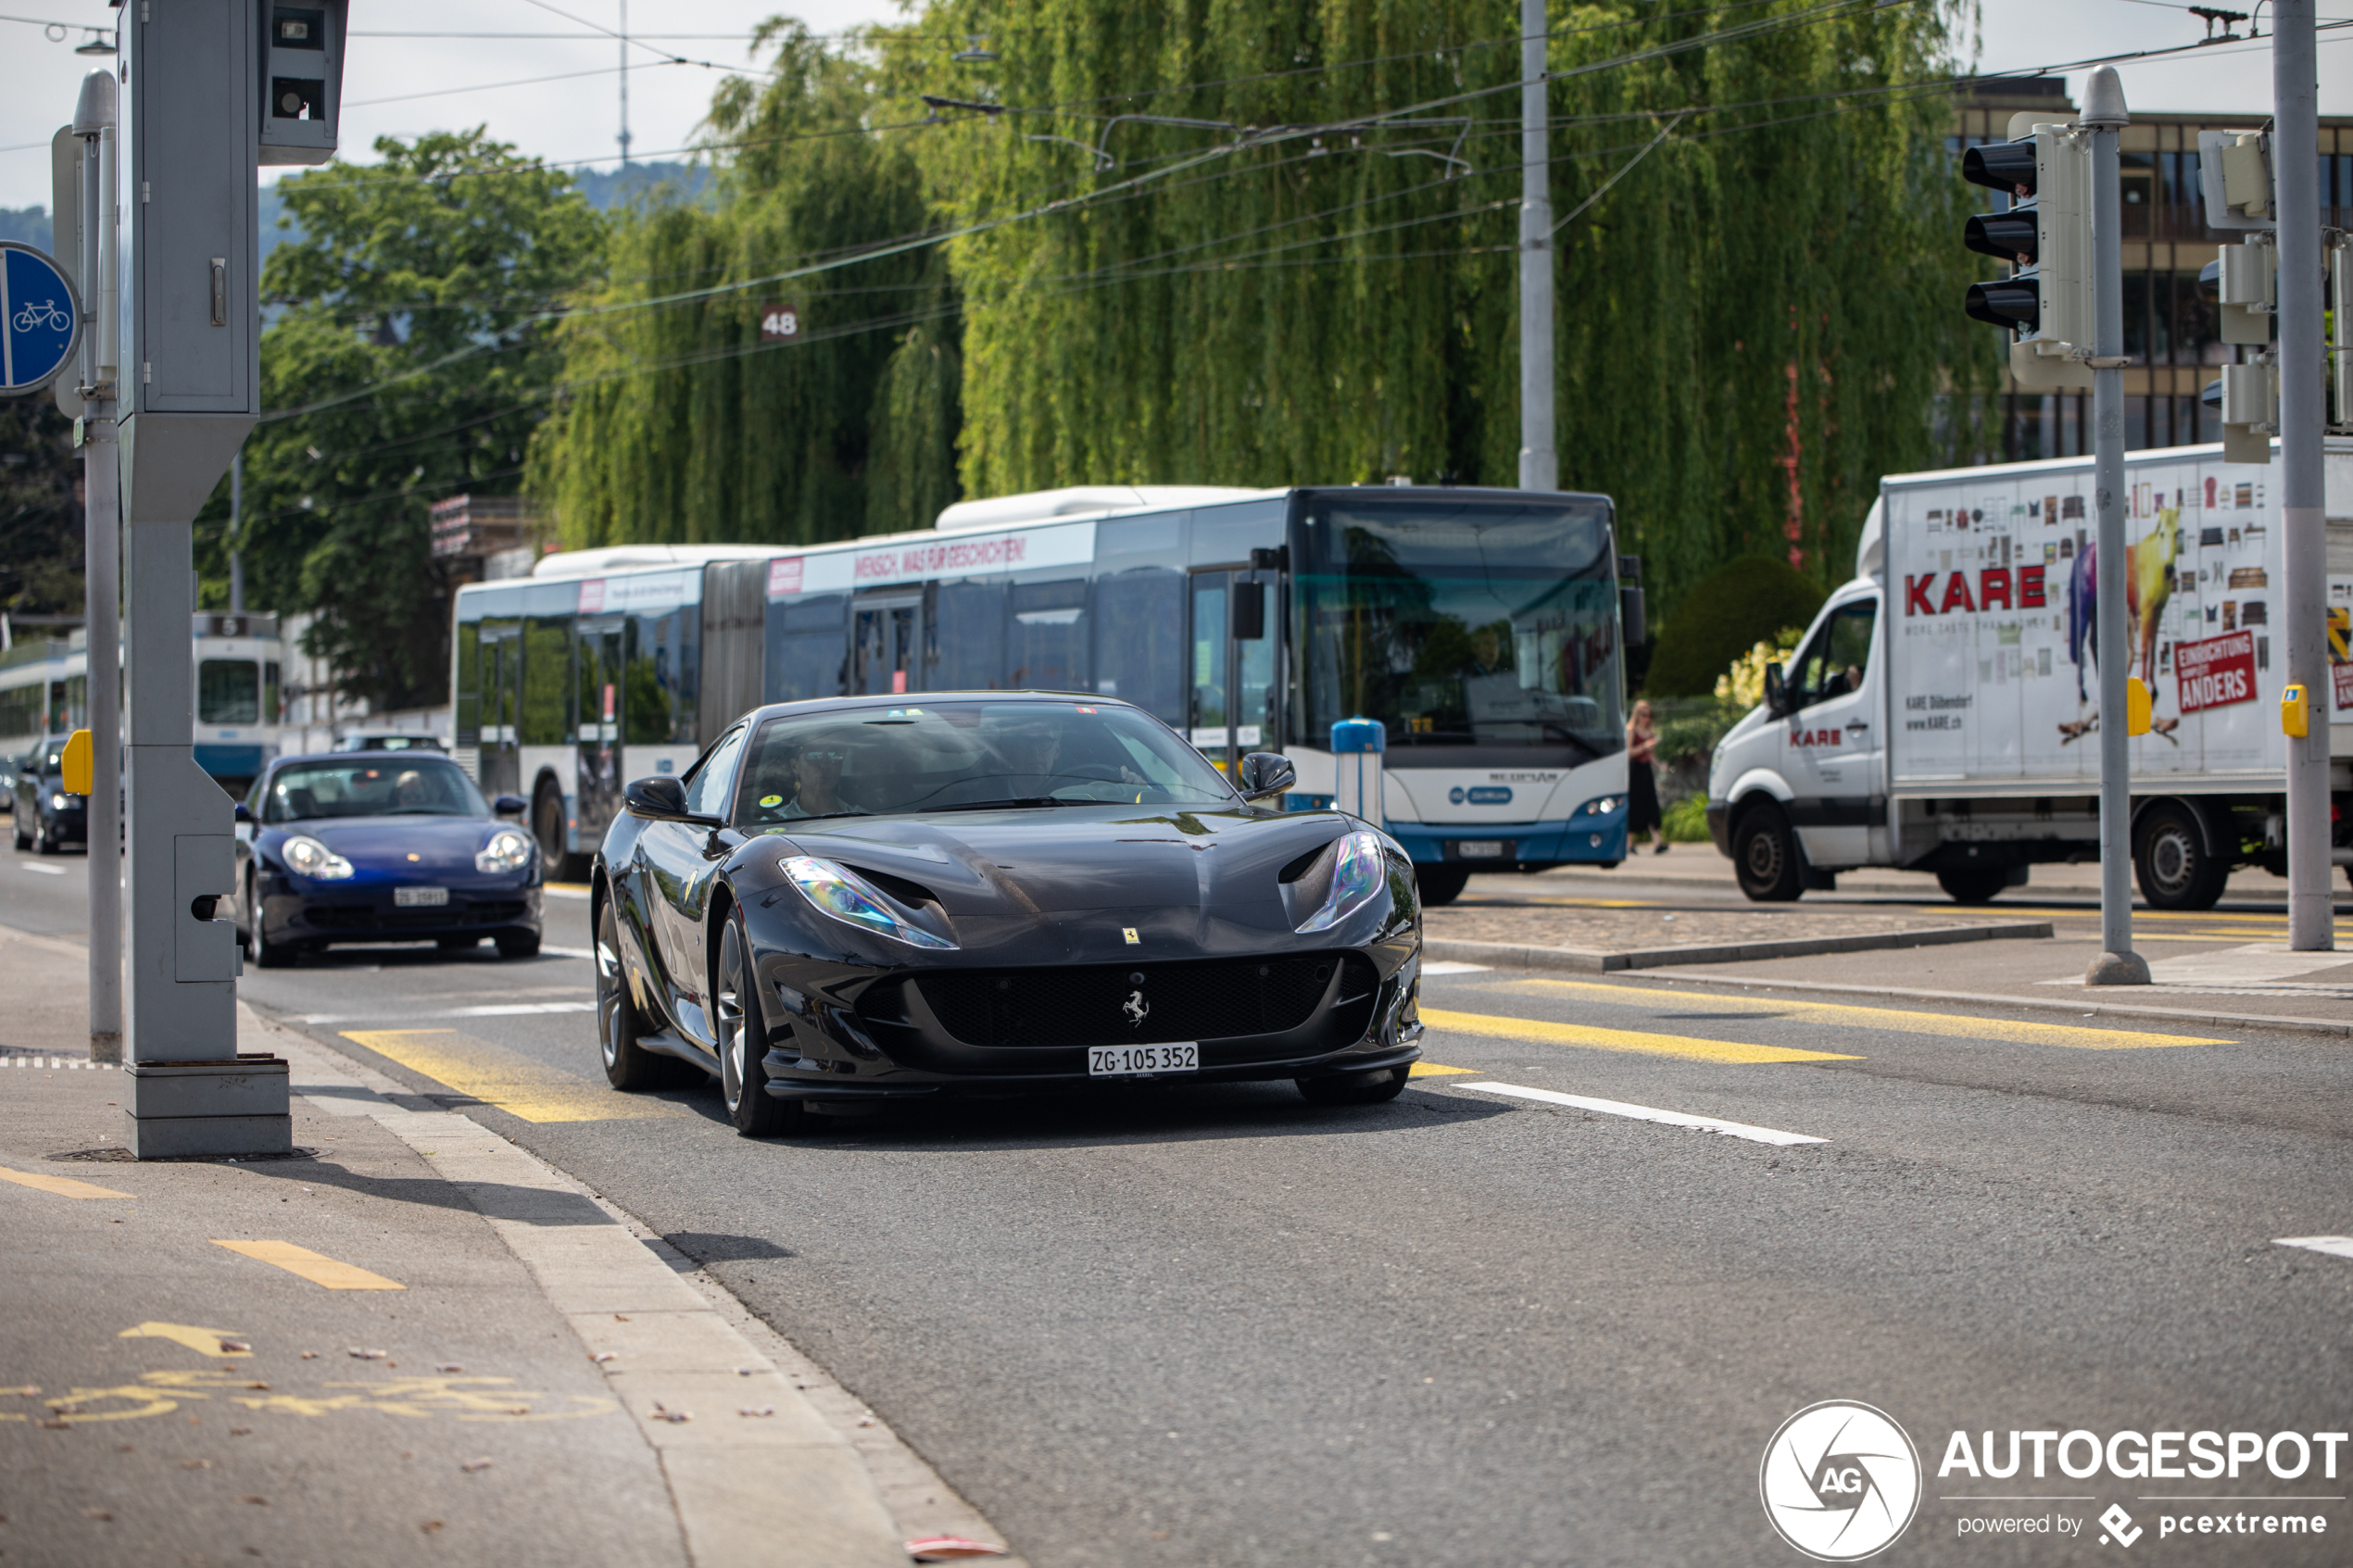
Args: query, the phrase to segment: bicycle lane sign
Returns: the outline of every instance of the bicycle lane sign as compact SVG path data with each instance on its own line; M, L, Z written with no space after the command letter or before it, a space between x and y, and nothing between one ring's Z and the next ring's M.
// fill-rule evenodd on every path
M60 269L45 254L18 243L0 241L0 395L21 394L47 384L70 358L79 339L79 303L71 284Z

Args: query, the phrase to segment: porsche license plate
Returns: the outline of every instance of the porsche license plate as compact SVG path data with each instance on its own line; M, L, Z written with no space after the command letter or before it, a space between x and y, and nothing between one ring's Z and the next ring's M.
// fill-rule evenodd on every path
M448 904L448 891L446 887L431 886L401 886L395 889L395 903L396 908L428 907L440 907Z
M1090 1076L1114 1076L1196 1072L1199 1068L1198 1047L1195 1043L1168 1044L1095 1047L1088 1049L1088 1069Z

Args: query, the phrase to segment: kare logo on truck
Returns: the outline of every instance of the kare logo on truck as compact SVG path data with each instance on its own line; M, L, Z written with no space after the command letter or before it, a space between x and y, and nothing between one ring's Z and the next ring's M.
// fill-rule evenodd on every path
M1962 571L1906 575L1906 616L2045 608L2046 601L2045 569L2041 564L2014 568L1979 568L1974 596L1969 572ZM1945 579L1941 596L1935 590L1939 577Z
M1800 726L1790 731L1790 744L1794 746L1810 747L1835 747L1843 745L1843 731L1837 728L1809 729Z

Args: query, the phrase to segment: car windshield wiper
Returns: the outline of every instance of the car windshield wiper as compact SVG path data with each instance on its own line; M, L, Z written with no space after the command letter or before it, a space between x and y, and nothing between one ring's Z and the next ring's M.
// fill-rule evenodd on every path
M1050 797L1030 797L975 802L969 802L917 809L931 812L948 812L1038 807L1057 808L1126 804L1127 803Z
M852 808L834 812L813 813L795 818L780 819L776 822L762 825L766 826L788 828L799 822L876 814L861 809Z

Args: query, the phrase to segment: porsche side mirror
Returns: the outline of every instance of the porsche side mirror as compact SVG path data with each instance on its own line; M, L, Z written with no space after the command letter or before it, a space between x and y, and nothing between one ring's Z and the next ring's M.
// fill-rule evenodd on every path
M1296 768L1286 757L1271 752L1251 752L1244 757L1239 765L1238 785L1239 793L1248 800L1257 802L1287 793L1296 782Z
M1781 668L1779 664L1768 662L1764 674L1764 696L1768 712L1776 718L1787 713L1787 696Z
M493 802L494 814L500 817L510 817L520 819L527 809L526 802L518 797L510 795L501 795L497 797Z
M249 824L254 821L253 814L248 805L243 802L236 802L233 808L233 822L238 824Z

